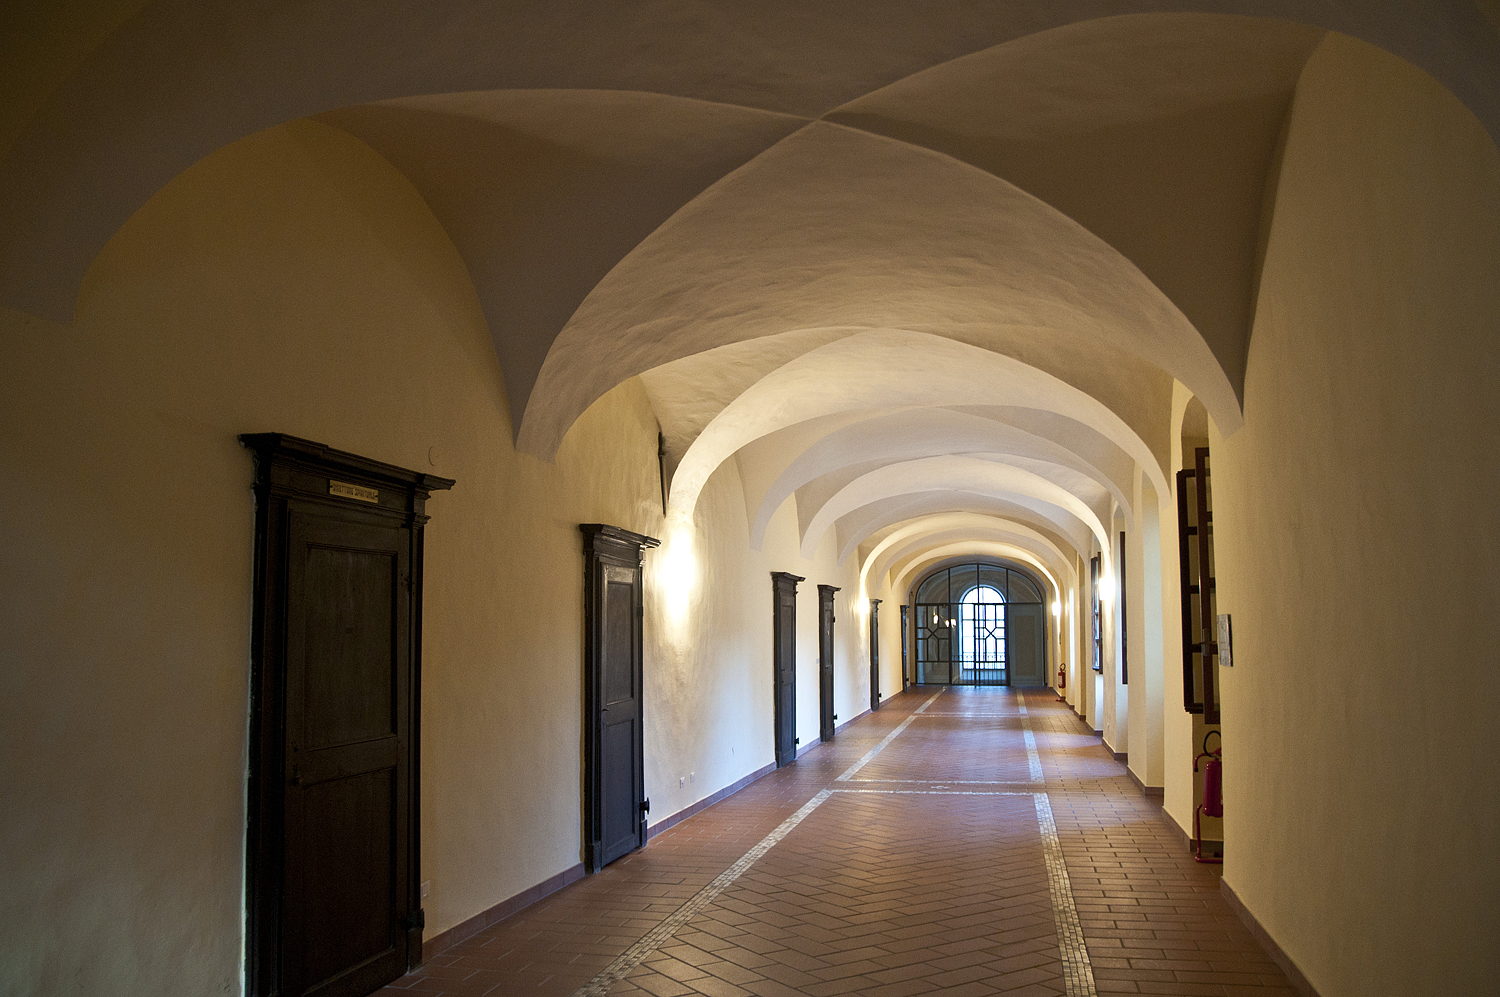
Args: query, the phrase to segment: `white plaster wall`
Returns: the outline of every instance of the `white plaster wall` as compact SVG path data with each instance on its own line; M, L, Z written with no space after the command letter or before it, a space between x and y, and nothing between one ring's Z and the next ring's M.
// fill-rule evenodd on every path
M908 603L910 592L904 587L898 588L891 586L889 578L883 576L877 591L871 593L872 598L881 598L883 602L880 608L881 676L881 687L885 694L883 703L902 693L902 653L901 606Z
M1141 530L1127 536L1127 570L1129 574L1129 640L1131 696L1128 709L1131 744L1128 765L1144 786L1160 788L1163 784L1163 701L1166 661L1163 656L1162 570L1159 505L1156 491L1138 470L1135 485L1135 506L1141 510Z
M835 539L831 531L822 538L812 559L800 555L795 497L789 497L771 518L761 552L765 591L766 620L770 619L771 592L770 571L786 571L806 578L797 585L797 731L799 754L819 743L818 622L818 584L830 584L841 589L834 595L835 637L834 672L835 713L840 725L868 709L868 637L863 617L853 611L852 601L858 599L858 559L850 557L841 565L836 560ZM768 690L771 676L771 642L767 629L765 675ZM741 529L748 538L748 524Z
M644 684L646 791L652 802L651 822L659 822L774 760L773 729L771 592L769 574L759 553L749 549L744 503L732 461L707 483L691 530L663 527L663 547L647 554ZM675 545L686 543L692 552L684 599L676 602Z
M1104 660L1104 721L1103 740L1117 755L1130 752L1129 719L1130 688L1123 680L1122 657L1124 650L1121 631L1125 615L1136 611L1128 595L1123 610L1118 590L1114 599L1105 604L1105 635L1106 639ZM1111 516L1109 574L1118 583L1119 534L1126 530L1125 517L1117 507ZM1129 637L1128 625L1124 636ZM1138 619L1135 623L1137 628L1141 625Z
M1184 698L1182 660L1182 617L1178 531L1176 470L1181 469L1185 460L1181 432L1184 414L1193 396L1179 381L1174 385L1171 444L1173 455L1170 491L1159 505L1161 526L1158 548L1163 569L1161 573L1163 666L1163 803L1165 811L1186 832L1191 832L1195 803L1192 764L1195 748L1193 742L1195 718L1183 708Z
M168 185L119 232L92 268L71 326L0 311L10 377L0 401L0 575L8 580L0 611L0 785L0 890L0 993L218 994L240 990L252 519L250 456L235 442L238 432L283 431L459 481L429 502L423 665L422 876L433 884L426 906L430 936L580 862L581 522L602 521L661 536L655 417L638 381L604 395L568 433L553 465L514 452L499 368L462 261L409 183L366 147L334 129L304 121L259 134L214 153ZM751 554L741 488L731 464L709 482L700 505L699 573L689 627L669 632L659 550L647 554L646 689L647 781L658 820L771 761L771 569L781 567L854 590L853 567ZM850 718L863 696L864 643L847 607L840 607L839 714ZM794 516L776 526L777 543L796 553ZM815 664L815 630L803 657Z
M1500 535L1492 512L1500 489L1500 373L1494 354L1500 330L1500 152L1473 116L1426 74L1364 43L1331 36L1310 60L1294 102L1247 367L1244 429L1213 444L1220 608L1234 616L1234 668L1224 670L1227 882L1325 997L1379 994L1473 994L1493 992L1500 970L1500 860L1500 787L1487 744L1500 696L1494 649L1500 640Z

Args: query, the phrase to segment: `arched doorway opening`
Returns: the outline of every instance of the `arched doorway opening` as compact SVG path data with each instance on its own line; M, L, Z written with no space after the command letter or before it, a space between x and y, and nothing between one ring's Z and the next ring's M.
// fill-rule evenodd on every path
M922 578L912 589L913 655L917 684L993 686L1044 684L1045 669L1044 587L1027 571L996 562L972 562L939 567Z

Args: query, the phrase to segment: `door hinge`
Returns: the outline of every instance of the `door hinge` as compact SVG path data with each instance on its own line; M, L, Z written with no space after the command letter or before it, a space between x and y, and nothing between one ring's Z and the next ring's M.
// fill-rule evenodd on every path
M425 929L425 912L423 908L419 908L414 911L409 912L404 918L405 924L408 930L420 930Z
M640 808L643 816L650 813L650 799L647 798L641 801Z

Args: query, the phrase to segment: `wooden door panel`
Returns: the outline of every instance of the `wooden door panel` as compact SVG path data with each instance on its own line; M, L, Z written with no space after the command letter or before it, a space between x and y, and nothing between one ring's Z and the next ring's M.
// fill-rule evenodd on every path
M396 873L393 861L397 840L392 814L396 800L395 768L325 782L296 790L297 829L301 839L297 863L288 869L298 880L293 895L301 907L289 912L288 927L315 937L318 943L303 946L303 971L299 976L311 993L338 976L382 958L393 965L385 967L399 975L403 967L396 963L400 933L396 921Z
M636 785L636 762L638 757L637 728L633 718L616 723L607 723L604 729L602 786L603 792L603 864L607 864L638 847L641 796Z
M604 702L606 706L632 702L636 698L634 657L635 603L635 586L631 571L614 566L606 566L604 570L605 578L604 613L604 655L602 663Z
M607 864L639 846L642 796L643 748L637 723L639 670L637 601L638 597L638 569L604 563L602 588L603 654L599 666L603 687L602 736L602 821L603 863Z
M796 721L796 585L804 578L783 572L773 572L773 739L776 763L779 768L795 761L797 754Z
M305 748L334 745L396 733L395 707L398 672L395 620L399 609L396 590L398 550L354 550L311 545L307 548L303 588L303 661L317 665L306 670L303 691L303 722L309 738Z
M837 718L834 712L834 612L833 598L838 588L826 585L819 585L819 645L820 739L826 743L835 737L835 725Z
M402 579L410 541L400 524L365 521L359 513L333 519L325 508L290 502L286 741L285 946L288 990L296 994L359 995L367 975L393 979L405 969L405 926L399 916L406 887L404 813L409 805L406 775L401 766L406 732L402 708L411 676L403 620L409 610Z

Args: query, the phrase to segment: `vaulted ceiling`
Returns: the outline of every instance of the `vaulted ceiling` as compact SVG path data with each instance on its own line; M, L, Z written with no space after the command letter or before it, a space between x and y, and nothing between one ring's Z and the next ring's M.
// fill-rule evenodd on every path
M737 464L756 546L777 509L794 499L805 554L832 531L840 558L857 554L871 584L950 551L990 551L1029 561L1066 586L1074 556L1108 544L1116 511L1134 528L1137 478L1167 495L1174 382L1190 390L1222 432L1235 431L1280 137L1302 68L1330 29L1361 37L1423 66L1500 135L1500 37L1470 3L1219 1L1182 13L1175 3L1113 2L804 2L758 4L489 2L264 4L96 0L20 16L2 79L13 92L0 131L0 304L66 321L89 263L123 222L173 176L223 144L307 116L357 136L406 175L465 260L500 360L518 449L549 460L578 416L619 382L641 377L667 440L673 513L690 520L700 489L729 460Z

